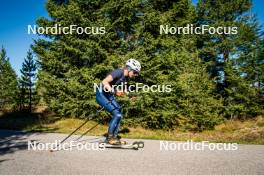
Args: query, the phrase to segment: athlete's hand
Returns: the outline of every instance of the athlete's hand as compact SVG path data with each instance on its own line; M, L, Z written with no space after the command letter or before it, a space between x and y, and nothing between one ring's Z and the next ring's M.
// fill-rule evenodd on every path
M125 93L121 91L117 91L115 94L116 96L121 97L125 96Z

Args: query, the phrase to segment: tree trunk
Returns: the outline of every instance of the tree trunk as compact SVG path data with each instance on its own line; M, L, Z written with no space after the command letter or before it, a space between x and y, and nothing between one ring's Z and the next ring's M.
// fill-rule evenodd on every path
M31 77L30 79L30 83L29 96L29 100L30 114L32 111L32 86Z

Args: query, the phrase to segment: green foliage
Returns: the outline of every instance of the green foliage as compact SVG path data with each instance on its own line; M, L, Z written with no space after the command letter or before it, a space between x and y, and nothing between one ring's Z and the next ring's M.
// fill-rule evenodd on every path
M261 91L255 84L259 85L263 84L263 78L261 81L261 75L263 75L263 62L263 58L259 58L257 53L260 52L261 45L260 40L260 27L255 16L249 11L252 6L252 2L249 0L243 0L225 1L221 0L217 1L209 0L204 1L199 1L197 9L198 18L197 23L199 25L207 24L208 25L218 27L216 26L237 27L238 29L238 34L234 35L221 35L217 34L211 35L210 34L201 36L198 40L197 45L200 55L204 61L209 62L208 70L209 70L211 77L215 79L217 87L215 93L222 96L224 103L224 108L223 112L226 118L244 118L249 116L252 117L263 114L263 97L260 93Z
M259 42L256 47L247 47L253 49L243 54L242 53L241 57L234 62L230 62L226 67L226 73L228 76L227 82L228 86L224 91L224 95L226 96L225 100L225 104L226 108L225 110L226 114L232 118L241 118L245 119L247 117L254 117L258 115L262 115L264 113L263 98L263 71L264 65L263 58L261 52L263 48Z
M233 106L241 99L236 92L229 91L234 87L242 90L247 88L246 93L241 93L241 97L247 94L246 101L250 102L251 107L257 106L249 99L256 94L251 92L250 83L246 82L242 85L239 80L245 81L233 67L237 65L228 66L223 63L231 60L228 55L237 55L243 46L242 38L249 32L241 33L237 36L229 36L207 35L198 37L194 35L160 35L159 30L159 25L180 26L193 23L204 24L242 27L253 32L247 39L249 44L259 37L254 34L254 27L249 27L247 18L242 16L250 7L250 1L236 1L232 2L222 1L200 1L196 11L190 0L160 1L127 0L91 1L80 0L62 1L49 0L46 6L51 19L40 18L36 21L40 27L51 27L55 25L68 26L72 24L84 27L91 26L96 27L104 26L106 30L105 35L80 35L76 34L64 35L45 34L48 40L40 39L34 42L33 50L38 56L41 67L38 76L38 92L53 111L65 116L87 116L99 109L95 101L94 83L99 83L109 71L118 67L122 67L124 62L130 58L136 58L143 64L142 73L132 82L138 82L148 85L170 85L173 92L165 93L154 92L150 93L140 92L140 98L133 104L126 98L120 100L124 107L125 123L131 125L140 125L151 128L167 128L183 127L187 129L210 129L223 120L222 113L229 115L240 109L245 109L245 106ZM221 78L213 75L217 67L225 73L225 86L219 90L215 86L213 80L217 77L219 83ZM218 61L222 54L223 61ZM227 87L228 82L234 83ZM247 115L248 111L241 110Z
M17 107L17 102L18 86L17 77L15 72L11 66L9 59L6 54L6 50L2 47L0 54L0 98L0 108L1 110L8 109L15 109L16 105Z
M32 108L32 102L34 102L36 101L35 94L35 87L36 75L37 65L35 60L34 59L33 54L31 50L30 49L27 53L27 57L25 58L23 63L22 65L22 69L20 70L21 74L21 77L19 81L20 91L20 102L23 107L26 105L24 104L27 104L31 112Z

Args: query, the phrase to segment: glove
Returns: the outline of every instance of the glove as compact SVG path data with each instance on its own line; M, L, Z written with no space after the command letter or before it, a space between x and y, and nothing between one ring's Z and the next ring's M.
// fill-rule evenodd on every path
M125 93L121 91L118 91L114 94L119 97L125 96Z

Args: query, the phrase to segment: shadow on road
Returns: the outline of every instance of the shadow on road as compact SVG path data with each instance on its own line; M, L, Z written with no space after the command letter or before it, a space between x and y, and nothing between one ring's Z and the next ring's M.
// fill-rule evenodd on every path
M46 127L46 124L54 123L55 122L61 118L50 114L48 111L36 112L31 113L27 111L16 111L14 112L0 112L0 156L3 155L13 153L16 151L23 150L27 149L28 145L28 137L34 134L35 135L41 132L54 132L59 128L50 128ZM0 163L7 160L1 160L0 158ZM29 132L21 132L23 131L31 131ZM30 133L32 132L39 132L37 133ZM16 131L11 131L14 130Z
M36 133L28 133L17 131L0 130L0 156L7 154L13 153L16 151L23 150L27 149L28 145L28 139L27 138L31 135L36 135ZM0 160L0 163L4 161L6 161L9 159L2 159L4 160ZM35 139L34 141L36 141Z

